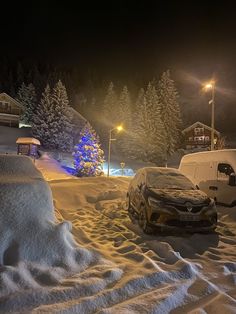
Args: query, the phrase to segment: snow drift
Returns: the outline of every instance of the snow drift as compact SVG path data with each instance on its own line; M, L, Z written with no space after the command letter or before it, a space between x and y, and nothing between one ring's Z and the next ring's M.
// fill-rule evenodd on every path
M60 223L56 222L51 190L48 184L34 165L30 158L25 156L5 155L0 155L0 262L1 266L0 279L1 283L0 290L0 297L9 293L22 288L37 287L41 285L56 283L69 273L80 271L92 262L96 261L96 255L76 244L71 233L71 223L65 221Z

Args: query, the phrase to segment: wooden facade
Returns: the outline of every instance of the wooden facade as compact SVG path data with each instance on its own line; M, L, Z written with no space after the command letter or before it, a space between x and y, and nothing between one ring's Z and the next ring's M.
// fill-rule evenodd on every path
M210 147L211 141L211 127L208 126L200 122L197 122L182 131L184 139L184 144L186 149L201 148L206 148ZM219 132L215 130L214 133L214 142L216 146L218 141L220 137L220 133Z
M23 106L17 101L10 96L5 93L0 93L0 125L14 127L19 127L19 123L20 117L23 111Z

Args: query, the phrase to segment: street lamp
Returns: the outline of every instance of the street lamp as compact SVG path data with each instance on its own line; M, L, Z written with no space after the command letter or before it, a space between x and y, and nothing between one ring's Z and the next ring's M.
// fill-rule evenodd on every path
M214 128L215 112L215 83L213 80L205 85L205 89L207 90L211 90L212 92L212 98L209 102L210 105L211 103L211 150L214 150L214 132L215 126Z
M120 125L110 130L109 131L109 140L108 155L108 164L107 177L109 177L110 173L110 167L111 151L111 142L117 139L112 138L112 133L115 129L116 130L119 132L123 130L123 129L122 125Z

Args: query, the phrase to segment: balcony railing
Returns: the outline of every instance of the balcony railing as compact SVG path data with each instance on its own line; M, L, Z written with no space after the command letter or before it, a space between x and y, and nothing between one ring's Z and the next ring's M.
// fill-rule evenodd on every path
M8 109L0 108L0 115L2 113L6 114L19 115L20 115L20 109Z
M210 143L210 139L208 140L201 140L193 141L195 140L190 141L188 140L186 141L186 145L194 146L197 145L209 145Z

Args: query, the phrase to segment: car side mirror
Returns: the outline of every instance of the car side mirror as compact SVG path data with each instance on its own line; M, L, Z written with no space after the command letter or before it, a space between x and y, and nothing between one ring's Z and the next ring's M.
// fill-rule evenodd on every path
M236 186L236 174L235 173L231 173L229 177L229 181L228 185L231 186Z

